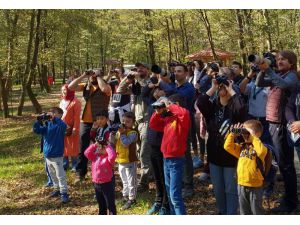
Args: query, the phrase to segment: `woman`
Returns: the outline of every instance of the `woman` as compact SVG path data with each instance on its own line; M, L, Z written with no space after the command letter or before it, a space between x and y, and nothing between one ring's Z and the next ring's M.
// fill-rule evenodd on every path
M197 102L198 107L206 120L208 136L207 143L207 153L210 171L210 175L214 190L219 214L224 215L233 215L237 214L238 204L238 197L236 177L236 171L237 159L224 150L224 136L226 131L221 130L227 120L231 124L235 124L239 122L245 122L247 114L247 109L241 97L232 89L233 81L227 80L223 83L218 83L217 79L212 79L212 86L207 92L200 95ZM213 95L217 95L217 97L210 100Z
M62 94L62 99L60 103L60 108L62 108L64 112L62 119L67 125L67 130L64 143L64 169L67 170L69 166L69 157L71 157L72 165L72 172L76 172L77 159L79 152L79 140L80 122L81 104L79 100L75 96L75 92L69 89L67 84L61 88Z

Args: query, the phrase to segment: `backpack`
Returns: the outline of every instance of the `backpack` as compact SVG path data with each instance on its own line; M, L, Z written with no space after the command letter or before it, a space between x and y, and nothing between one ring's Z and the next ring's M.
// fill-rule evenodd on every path
M260 171L265 180L267 180L271 171L277 171L278 167L278 161L279 157L275 149L272 145L266 144L264 142L264 145L267 149L267 153L264 159L265 165L264 167L263 164L262 160L258 157L256 157L256 161L257 167Z

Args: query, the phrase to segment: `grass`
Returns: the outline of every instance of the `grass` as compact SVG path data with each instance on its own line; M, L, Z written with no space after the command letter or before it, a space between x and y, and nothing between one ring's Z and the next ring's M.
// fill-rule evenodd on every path
M90 215L94 215L98 213L98 207L94 195L90 171L88 174L86 181L75 185L75 174L67 171L67 179L71 201L65 205L61 204L59 199L48 199L51 189L44 188L46 177L44 170L44 159L39 149L40 141L40 137L32 133L32 125L36 116L28 99L26 99L25 104L24 113L22 117L14 117L6 119L0 119L0 215L27 215L31 214L64 215L75 215L79 214ZM191 215L213 215L217 214L214 195L213 196L212 187L208 182L200 184L196 177L201 170L195 170L194 184L195 194L193 198L185 201L187 213ZM155 198L155 184L151 182L149 192L138 194L137 203L134 207L126 211L121 211L121 193L122 187L120 179L116 171L116 201L118 214L127 215L144 215L151 206ZM60 84L53 87L51 94L39 94L38 99L44 110L59 103L59 96ZM275 193L271 200L271 208L275 206L275 201L283 191L283 184L279 183L276 187ZM264 207L268 210L265 202ZM298 210L295 214L300 214ZM36 93L39 90L35 89ZM271 212L267 211L268 215Z

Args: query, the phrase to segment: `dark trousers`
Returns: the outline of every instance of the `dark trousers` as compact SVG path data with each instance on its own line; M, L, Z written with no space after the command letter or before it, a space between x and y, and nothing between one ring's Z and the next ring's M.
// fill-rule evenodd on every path
M165 185L164 172L163 159L163 155L160 149L160 146L157 146L151 145L151 154L150 156L152 169L155 180L156 186L156 195L155 202L168 208L169 208L169 205L168 198Z
M294 149L288 145L286 125L282 124L278 124L270 123L269 128L272 139L274 146L279 152L279 169L283 176L285 190L284 201L287 206L293 208L297 207L298 200L297 195L297 178L295 169L294 164Z
M193 189L193 173L194 175L193 163L191 155L191 148L190 144L191 140L191 129L189 132L187 143L187 147L185 153L184 170L183 176L184 188L187 189Z
M106 215L108 214L107 210L108 210L110 215L115 215L117 214L116 210L115 199L115 194L113 181L111 181L109 182L100 184L94 183L95 193L99 208L99 215Z
M90 143L90 131L92 127L92 123L85 123L81 122L80 127L80 149L78 159L78 163L76 169L77 174L81 177L85 177L87 170L88 159L85 157L84 152L88 147Z

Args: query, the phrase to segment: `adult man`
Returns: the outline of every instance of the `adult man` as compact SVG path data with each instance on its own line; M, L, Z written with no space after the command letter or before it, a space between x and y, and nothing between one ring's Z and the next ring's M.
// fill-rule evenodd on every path
M68 86L69 89L73 91L83 91L83 96L86 102L84 108L82 115L80 129L80 149L77 168L76 166L77 179L76 181L84 180L85 176L87 172L87 165L88 161L84 154L84 150L85 151L89 145L90 141L90 131L96 116L100 111L104 109L108 109L110 98L112 91L110 86L104 81L103 77L103 73L99 70L90 70L85 72L79 77L72 81ZM84 78L88 78L87 83L81 83Z
M186 106L185 108L189 110L191 120L194 120L193 105L195 94L195 89L193 85L189 83L186 79L188 72L186 65L182 64L177 64L175 68L175 76L177 84L177 86L176 91L184 97L186 101ZM191 197L193 194L193 163L191 155L191 150L190 146L191 138L191 133L189 133L188 139L188 143L187 148L185 153L185 157L184 174L183 178L184 182L184 188L182 194L183 198Z
M147 112L147 104L143 100L141 95L141 91L138 87L133 90L135 97L134 106L134 110L136 118L136 121L140 135L141 144L140 145L140 150L141 172L141 176L138 182L138 191L141 192L148 190L149 178L151 164L150 159L150 154L151 150L149 145L147 142L147 131L149 119L149 116ZM138 62L135 65L137 69L138 76L137 77L137 81L139 85L136 85L136 87L140 86L141 89L149 84L150 81L149 76L149 67L147 64Z
M233 60L232 65L231 67L234 73L233 79L234 83L234 84L239 85L243 79L244 78L242 74L241 76L242 70L243 72L243 68L241 64L242 63L236 62L238 61L234 61Z

